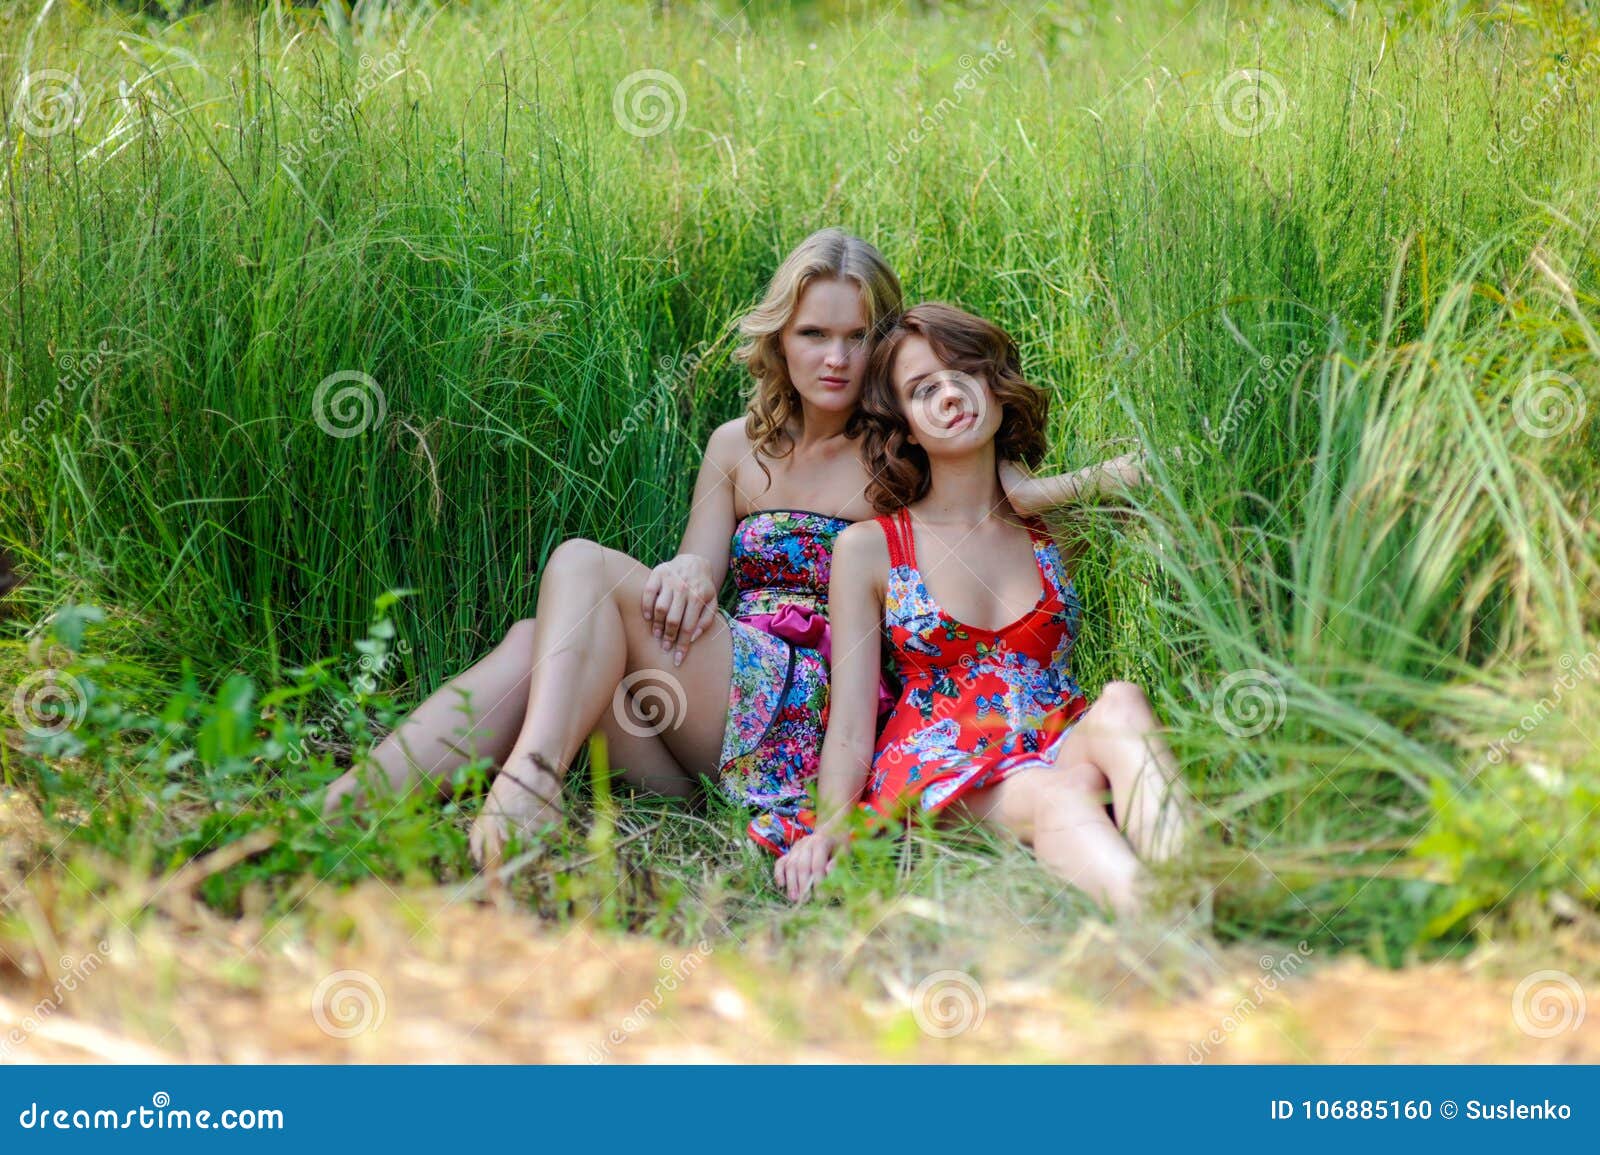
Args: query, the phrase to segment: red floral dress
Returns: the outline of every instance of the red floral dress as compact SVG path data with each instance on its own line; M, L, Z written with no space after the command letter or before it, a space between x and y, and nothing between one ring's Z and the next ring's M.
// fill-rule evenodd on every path
M1081 618L1081 603L1053 540L1037 521L1029 524L1042 590L1031 610L996 631L954 621L934 600L917 566L910 514L903 510L877 519L889 542L890 566L885 596L885 622L902 691L876 742L865 807L884 819L914 805L933 813L974 790L996 784L1022 768L1053 763L1057 745L1090 704L1072 674L1069 660Z
M903 510L877 519L887 538L891 565L885 592L884 626L891 646L890 666L898 676L901 692L876 741L864 810L870 827L880 827L914 807L934 813L970 792L995 784L1025 767L1053 764L1057 743L1068 734L1090 704L1071 672L1070 661L1083 607L1054 542L1039 522L1029 524L1042 589L1039 599L1025 615L995 631L956 622L935 603L918 568L909 514ZM815 811L803 807L784 820L784 843L768 847L781 854L815 827Z

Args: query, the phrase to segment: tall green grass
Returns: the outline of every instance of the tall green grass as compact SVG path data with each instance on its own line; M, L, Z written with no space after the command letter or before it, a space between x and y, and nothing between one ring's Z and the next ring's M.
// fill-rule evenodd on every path
M877 242L916 299L958 300L1017 334L1029 372L1056 392L1052 466L1077 467L1122 449L1120 437L1187 451L1123 520L1091 512L1064 521L1088 610L1078 654L1085 686L1128 677L1152 690L1211 818L1205 856L1224 933L1300 937L1395 958L1412 943L1463 939L1482 915L1563 893L1595 907L1594 845L1575 802L1553 793L1524 844L1498 839L1523 762L1545 759L1590 782L1596 767L1572 697L1482 773L1483 756L1594 642L1596 144L1592 34L1570 19L1468 21L1418 6L1338 16L1322 5L835 5L356 5L353 19L223 5L170 26L60 5L8 41L6 106L41 68L74 74L82 119L54 134L8 125L1 276L6 410L0 537L33 579L8 599L19 637L67 600L106 607L90 636L145 672L147 698L180 683L187 660L209 710L231 674L271 688L361 635L383 590L414 589L390 611L411 651L385 671L401 699L429 692L532 610L542 559L565 537L588 535L653 562L674 548L704 436L740 408L744 385L729 328L790 246L813 228L839 222ZM845 881L855 905L780 916L755 861L724 840L736 817L675 816L606 862L668 880L621 923L696 933L708 910L746 926L872 925L870 894L953 894L1002 885L1012 909L1070 909L1018 860L934 849ZM462 871L460 830L447 822L403 853L368 837L353 862L383 873ZM1528 379L1549 372L1585 414L1554 437L1529 436ZM275 820L330 762L291 771L263 754L253 822ZM315 830L262 874L310 868L344 836ZM155 843L180 856L198 847L169 822ZM149 822L102 840L127 855ZM269 728L255 698L240 716ZM1577 86L1552 103L1551 77Z

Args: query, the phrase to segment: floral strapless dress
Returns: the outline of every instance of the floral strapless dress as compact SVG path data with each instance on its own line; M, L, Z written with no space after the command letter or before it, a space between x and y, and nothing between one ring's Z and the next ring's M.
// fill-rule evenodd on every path
M741 520L733 533L730 566L737 597L733 614L722 611L732 637L732 673L729 707L720 756L719 783L725 794L758 812L747 829L753 841L779 855L799 833L793 819L808 802L808 788L817 772L828 713L830 634L826 611L834 541L852 521L801 509L754 511ZM886 710L894 699L880 683L880 707Z

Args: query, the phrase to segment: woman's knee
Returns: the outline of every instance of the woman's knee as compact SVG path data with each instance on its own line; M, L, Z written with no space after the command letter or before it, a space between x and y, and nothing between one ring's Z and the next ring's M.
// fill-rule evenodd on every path
M564 589L581 591L592 596L596 603L609 599L621 605L637 598L639 587L635 575L643 569L633 558L626 554L588 539L576 538L564 541L549 555L541 581L558 576Z
M1091 796L1079 784L1067 781L1051 769L1038 767L1014 774L996 786L975 792L963 801L972 817L1010 833L1028 845L1034 845L1038 835L1059 823L1062 815L1073 813L1075 798Z
M1146 729L1154 720L1154 711L1144 691L1136 684L1124 681L1113 681L1106 685L1092 708L1096 725L1111 731L1121 733Z
M1091 789L1083 782L1053 776L1036 781L1031 802L1029 824L1031 835L1068 828L1097 821L1106 817L1100 791Z
M537 618L530 617L516 620L502 639L501 646L531 656Z
M568 574L584 577L592 575L599 576L603 571L607 549L598 543L588 539L574 538L562 542L551 553L547 559L544 572L548 575L553 573Z

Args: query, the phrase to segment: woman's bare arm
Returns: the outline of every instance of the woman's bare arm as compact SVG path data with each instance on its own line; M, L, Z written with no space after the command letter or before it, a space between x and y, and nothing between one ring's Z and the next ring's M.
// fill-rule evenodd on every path
M826 874L843 843L849 818L863 792L870 769L876 736L883 608L883 580L889 561L883 534L875 522L863 522L846 529L836 538L829 592L831 655L828 725L820 756L817 833L799 840L776 865L775 881L795 901L804 898L816 881Z
M721 424L710 436L698 475L685 530L677 556L654 567L642 593L642 611L664 651L673 651L675 664L680 663L687 646L697 639L716 614L718 593L728 571L731 535L737 523L733 477L739 461L749 450L742 419Z
M1147 483L1149 476L1144 466L1144 452L1136 451L1073 472L1046 476L1030 476L1018 463L1007 461L1000 462L1000 478L1008 499L1020 515L1035 515L1057 506L1094 501ZM1173 456L1181 461L1178 449L1172 449Z

